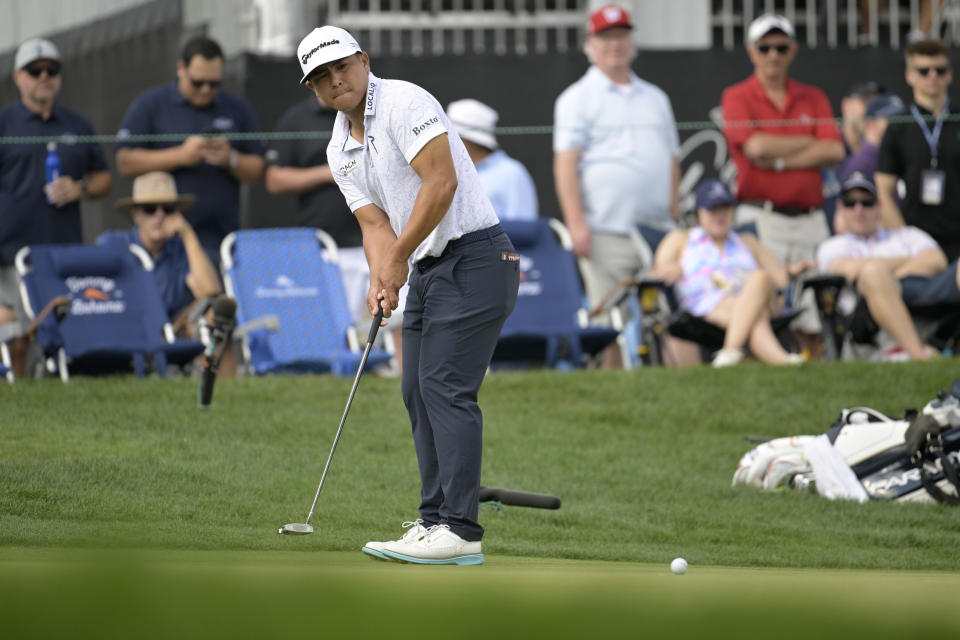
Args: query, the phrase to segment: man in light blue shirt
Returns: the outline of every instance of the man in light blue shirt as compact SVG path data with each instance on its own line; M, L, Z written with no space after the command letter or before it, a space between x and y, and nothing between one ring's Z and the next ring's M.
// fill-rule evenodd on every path
M565 90L556 101L553 148L555 185L564 220L572 236L574 253L580 257L587 295L594 306L622 279L631 277L647 267L629 234L641 223L668 231L679 217L678 193L679 173L679 142L671 104L663 90L639 78L630 70L635 54L630 17L622 8L612 5L600 8L590 15L585 50L592 65L583 77ZM604 367L621 367L619 352L614 344L604 352Z
M519 220L534 221L538 216L538 204L536 190L531 176L523 164L507 155L499 146L494 133L498 119L498 113L486 104L473 99L465 99L451 102L447 108L447 114L457 130L476 168L480 181L500 220Z

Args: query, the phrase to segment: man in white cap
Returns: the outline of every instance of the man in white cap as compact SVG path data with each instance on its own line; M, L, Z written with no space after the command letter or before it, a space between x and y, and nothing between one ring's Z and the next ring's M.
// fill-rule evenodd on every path
M57 47L49 40L37 38L22 42L14 57L13 79L20 95L19 100L0 111L0 136L9 137L29 136L44 139L42 143L0 145L0 324L19 323L25 328L27 320L22 307L13 263L16 252L25 245L38 244L83 242L79 201L102 197L109 192L112 180L101 148L98 144L75 141L78 136L89 136L95 133L87 119L55 103L62 84L62 59ZM15 376L26 376L26 340L19 339L10 344ZM48 181L44 167L48 153L55 153L59 159L59 176Z
M607 5L590 14L584 48L591 65L583 77L563 91L555 103L553 147L555 186L563 217L572 237L574 253L582 259L585 290L594 307L621 281L649 267L630 235L642 224L669 231L680 216L678 201L679 167L679 140L670 100L661 89L637 77L630 68L637 52L631 36L632 24L629 14L619 6ZM603 352L603 366L609 369L623 366L618 345L614 343Z
M301 41L297 51L303 82L338 113L327 150L327 159L344 197L360 223L371 277L367 300L371 316L381 309L387 318L397 306L400 288L410 280L403 320L402 394L410 417L421 480L420 516L396 542L367 542L362 551L374 557L423 564L477 564L483 562L478 508L482 439L482 417L476 398L504 321L514 308L519 281L518 255L501 227L462 142L440 104L426 90L404 81L379 79L370 70L370 59L349 32L331 25L315 29Z
M755 221L761 241L771 249L782 264L790 264L813 258L817 247L830 233L823 206L822 168L840 162L845 154L842 138L826 95L818 88L792 80L787 72L798 51L793 26L784 16L764 13L753 21L747 31L747 51L755 72L747 79L726 89L722 97L724 132L737 172L738 223Z
M500 147L494 133L498 119L497 111L476 99L462 99L450 103L447 108L447 114L457 130L476 168L484 189L500 220L536 220L538 216L538 205L536 191L532 178L523 164L507 155Z

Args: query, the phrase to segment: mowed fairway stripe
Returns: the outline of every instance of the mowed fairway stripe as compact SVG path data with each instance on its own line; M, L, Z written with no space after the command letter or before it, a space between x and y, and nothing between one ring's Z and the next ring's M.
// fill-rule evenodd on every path
M665 565L488 556L487 564L476 567L422 567L374 561L357 552L168 551L101 551L30 548L0 548L0 638L201 638L279 637L294 633L318 637L403 637L409 634L456 638L524 637L775 638L914 638L936 633L941 637L957 637L960 629L954 609L960 576L954 573L706 567L692 566L686 575L674 576Z

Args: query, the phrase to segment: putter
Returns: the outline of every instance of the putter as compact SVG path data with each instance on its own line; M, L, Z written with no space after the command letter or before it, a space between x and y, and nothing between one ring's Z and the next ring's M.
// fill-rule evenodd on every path
M309 524L313 515L326 477L338 443L362 373L383 318L382 307L373 319L364 351L341 419L320 480L312 505L304 523L288 523L279 528L278 533L282 535L304 535L313 533L315 529Z

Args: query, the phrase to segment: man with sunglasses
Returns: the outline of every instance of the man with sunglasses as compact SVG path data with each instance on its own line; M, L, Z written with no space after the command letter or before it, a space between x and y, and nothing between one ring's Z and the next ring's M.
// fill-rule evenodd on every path
M957 112L948 99L948 90L953 80L948 47L940 40L925 40L908 45L905 52L906 62L905 78L913 93L913 101L907 113L911 117L906 121L890 123L880 144L876 180L883 216L883 225L892 228L909 224L924 230L937 241L950 261L960 258L960 123L955 119ZM897 184L901 179L905 186L905 194L898 206Z
M259 181L263 175L265 146L262 140L230 140L224 135L260 131L253 107L244 99L222 90L224 57L220 46L210 38L198 37L186 42L176 69L176 80L171 84L150 89L139 95L129 107L118 135L116 159L119 173L130 178L152 171L167 171L173 175L180 191L196 194L197 200L187 216L214 264L218 264L219 244L227 234L239 228L240 183ZM121 138L148 134L180 134L182 139L127 142Z
M221 289L216 269L207 256L194 231L182 213L197 201L192 194L179 195L173 176L165 172L149 172L138 177L133 181L132 196L117 200L116 208L130 213L134 223L133 229L106 231L96 240L98 244L124 249L133 243L147 250L154 262L153 274L169 317L173 320L196 300L219 293Z
M77 142L77 137L95 134L87 119L57 104L56 100L62 85L62 59L57 47L49 40L36 38L23 42L15 53L13 79L20 95L19 100L0 111L0 137L39 137L45 141L0 145L0 325L19 322L25 330L27 320L22 307L13 263L16 252L23 246L35 244L82 242L80 200L103 197L110 189L112 180L101 147L95 143ZM47 153L47 140L55 140L62 174L48 184L44 167ZM18 339L10 345L16 377L26 376L26 340Z
M904 226L894 229L881 228L881 213L875 184L869 176L860 172L854 172L842 181L842 192L837 204L837 213L846 232L828 239L818 249L817 259L820 270L845 276L863 297L870 315L879 327L886 331L906 357L913 359L928 359L934 352L922 343L907 309L909 303L960 303L960 286L958 282L957 261L948 266L946 256L931 236L917 227Z
M724 132L731 156L737 168L738 224L755 220L761 241L772 250L781 263L790 264L814 257L817 245L828 237L830 232L823 208L822 168L841 162L845 154L842 139L827 97L819 88L792 80L787 73L798 51L793 26L784 16L764 14L755 19L747 29L747 52L755 71L748 79L725 89L722 98Z

